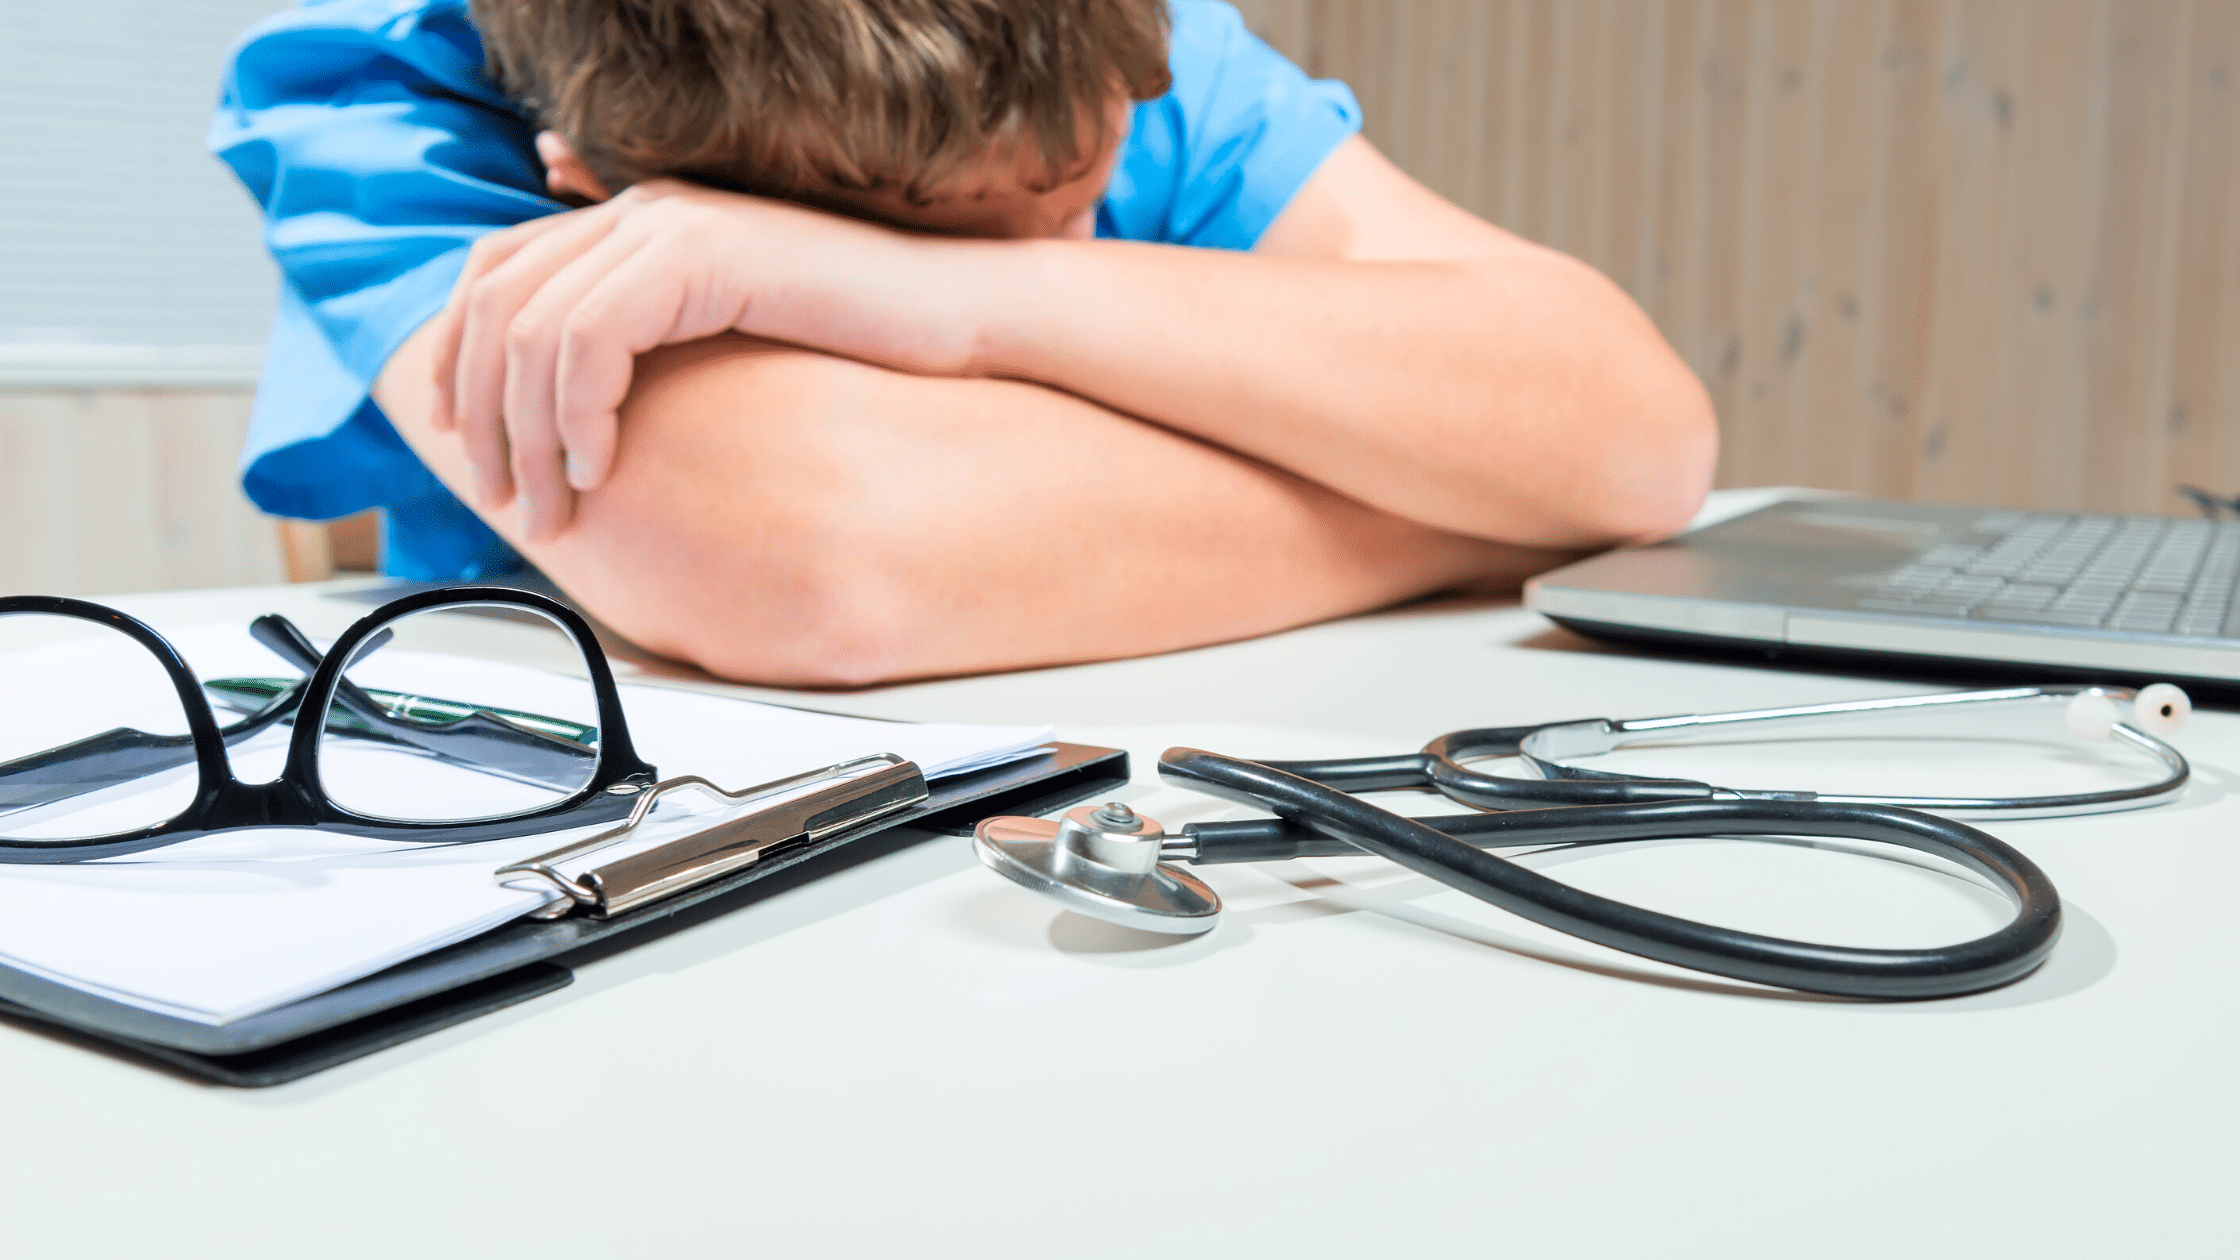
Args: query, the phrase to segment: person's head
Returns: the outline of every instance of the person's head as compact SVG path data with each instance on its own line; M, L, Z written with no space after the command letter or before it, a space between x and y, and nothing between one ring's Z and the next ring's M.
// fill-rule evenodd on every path
M547 129L538 144L556 189L597 200L643 179L668 176L793 200L906 226L984 236L1083 234L1126 126L1128 102L1158 96L1168 88L1166 0L471 0L498 83Z

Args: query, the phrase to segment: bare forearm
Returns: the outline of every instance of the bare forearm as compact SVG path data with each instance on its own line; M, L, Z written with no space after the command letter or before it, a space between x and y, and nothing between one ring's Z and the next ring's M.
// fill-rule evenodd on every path
M1590 545L1668 530L1688 517L1708 482L1713 447L1703 390L1621 291L1575 260L1522 243L1485 256L1438 261L1372 262L1284 258L1107 242L1034 242L984 246L984 333L975 370L1044 381L1273 463L1385 511L1456 532L1538 545Z
M575 526L556 539L538 542L471 486L462 438L430 425L429 338L415 337L393 360L377 393L384 408L427 464L591 611L641 643L733 678L774 683L846 683L1137 654L1262 633L1471 581L1512 581L1563 557L1454 536L1372 510L1289 475L1048 389L1016 382L918 377L732 337L690 344L644 359L628 404L613 478L583 498Z

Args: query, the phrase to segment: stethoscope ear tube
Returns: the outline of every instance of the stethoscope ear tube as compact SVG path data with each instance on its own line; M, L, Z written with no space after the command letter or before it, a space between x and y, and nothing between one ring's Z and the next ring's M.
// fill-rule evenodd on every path
M1489 774L1461 763L1471 759L1517 755L1524 740L1546 728L1535 725L1455 731L1434 740L1420 753L1369 757L1258 763L1350 793L1430 786L1452 799L1483 809L1507 810L1586 805L1627 804L1657 801L1710 799L1717 789L1693 780L1652 779L1567 769L1561 781L1525 780Z
M1862 949L1772 938L1682 919L1576 889L1320 783L1265 765L1194 749L1171 748L1161 757L1161 778L1198 791L1272 811L1279 817L1393 862L1532 921L1623 952L1729 978L1815 993L1878 999L1917 999L1953 996L1992 988L2026 975L2044 962L2060 932L2059 895L2034 862L1997 839L1963 824L1896 807L1810 802L1683 801L1522 811L1473 819L1470 831L1519 837L1506 843L1566 843L1724 835L1824 836L1897 844L1958 863L1994 881L2017 905L2014 919L1991 935L1929 949Z
M1517 755L1526 739L1546 728L1536 726L1519 728L1482 728L1451 732L1432 740L1423 751L1429 785L1448 797L1480 809L1509 810L1570 806L1617 805L1712 799L1717 790L1708 784L1690 780L1654 779L1567 768L1559 781L1522 780L1489 774L1462 763L1475 759ZM1578 724L1609 726L1607 721Z

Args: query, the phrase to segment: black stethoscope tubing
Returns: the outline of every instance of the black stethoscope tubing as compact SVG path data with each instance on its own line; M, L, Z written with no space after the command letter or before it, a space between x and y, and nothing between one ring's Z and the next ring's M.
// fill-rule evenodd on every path
M1534 922L1633 955L1730 978L1813 993L1884 1000L1947 997L1992 988L2026 975L2044 962L2060 933L2060 897L2045 874L2021 852L1966 824L1911 810L1882 805L1764 800L1672 799L1520 810L1419 820L1394 814L1346 792L1423 785L1420 755L1326 763L1257 763L1188 748L1173 748L1161 758L1160 777L1178 785L1276 813L1277 819L1184 826L1173 855L1200 864L1360 852L1372 853ZM1585 892L1481 849L1706 836L1827 836L1894 844L1956 863L1992 881L2017 907L2012 921L1995 932L1956 944L1916 949L1854 948L1775 938L1684 919ZM1334 784L1300 773L1299 769L1337 768ZM1659 781L1626 780L1612 788L1654 788Z

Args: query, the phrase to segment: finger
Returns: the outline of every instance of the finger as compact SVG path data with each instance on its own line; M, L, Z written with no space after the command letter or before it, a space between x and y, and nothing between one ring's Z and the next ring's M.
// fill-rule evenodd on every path
M434 404L429 420L432 428L439 432L449 432L457 427L452 411L452 388L455 366L458 329L458 314L453 301L448 303L429 320L430 335L435 338L435 353L431 367Z
M705 264L677 256L673 244L641 248L620 259L581 295L560 333L552 402L569 484L579 492L597 488L611 472L619 427L618 410L629 390L637 355L662 345L705 338L732 328L742 316L746 295L713 283Z
M516 525L526 540L537 544L559 536L573 515L573 494L562 475L561 454L557 437L549 428L539 433L526 433L517 442L509 436L508 457L511 482L516 494Z
M582 326L580 298L643 246L643 233L626 228L609 234L548 278L516 314L508 330L504 400L505 432L512 451L511 463L515 486L521 498L522 528L532 541L543 541L560 533L572 515L573 495L563 465L565 450L553 411L555 372L563 330Z
M551 216L508 231L475 261L476 272L455 288L460 323L454 342L454 414L464 435L471 468L482 491L492 504L503 504L512 494L501 406L504 365L503 335L516 308L550 270L565 262L576 242L602 231L598 218L588 214Z
M436 406L431 422L439 432L456 429L455 392L459 337L463 327L462 295L483 275L503 263L549 229L558 216L550 216L487 234L471 244L466 262L445 303L432 322L436 325L436 353L433 365Z
M455 413L480 490L493 505L505 502L513 493L506 447L503 411L507 365L506 338L515 314L548 277L612 229L613 216L601 207L552 218L566 221L542 232L462 290L462 322L457 342L455 381Z

